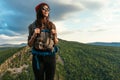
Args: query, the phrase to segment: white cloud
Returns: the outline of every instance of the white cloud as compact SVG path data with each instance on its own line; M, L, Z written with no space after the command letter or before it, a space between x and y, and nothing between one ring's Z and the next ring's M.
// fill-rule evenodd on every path
M119 33L119 31L115 30L117 31L105 31L93 32L95 31L91 32L85 31L81 31L73 32L75 31L71 32L72 34L68 35L64 35L60 38L65 39L69 41L76 41L85 43L92 42L120 42L119 36L120 38ZM114 33L116 34L113 34Z
M27 34L24 35L14 36L9 37L11 36L1 35L0 36L0 40L1 38L0 42L1 44L5 44L9 43L14 44L27 43Z
M52 5L52 6L54 9L58 9L62 4L67 7L67 8L64 9L64 7L63 8L64 10L60 11L62 10L58 10L61 12L60 16L56 18L63 17L57 21L54 22L57 28L58 33L58 37L64 39L71 41L86 42L97 42L95 41L104 42L120 42L120 35L119 37L120 31L120 4L119 0L65 0L67 1L63 0L57 1L53 0L55 4L56 3L60 5L58 6L56 5L57 8L54 8L56 7ZM13 43L26 42L27 38L27 34L24 36L17 36L11 37L3 35L0 35L1 40L2 38L1 44L2 42L2 41L10 43ZM70 10L68 11L70 12L66 12L66 14L62 15L65 10L65 9L70 9L68 7L68 6L71 7L70 5L72 5L75 7L71 9L76 9L75 12L74 10ZM1 14L0 12L0 16L5 14L7 13L2 12ZM15 14L11 11L7 11L11 14ZM53 17L57 16L55 15L59 13L55 13ZM77 9L78 7L80 9ZM69 11L73 11L73 12L71 12ZM64 20L61 20L62 19Z
M60 22L54 22L57 30L58 34L60 34L65 31L67 31L67 29L63 23L63 21L58 21Z

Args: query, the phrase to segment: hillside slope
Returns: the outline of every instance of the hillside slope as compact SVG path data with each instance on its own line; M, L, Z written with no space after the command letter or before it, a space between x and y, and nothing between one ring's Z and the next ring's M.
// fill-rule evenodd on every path
M57 55L57 64L56 75L55 80L120 80L120 59L120 47L109 47L101 46L89 45L76 42L73 42L61 40L60 41L58 45L60 49L59 55ZM3 80L34 80L33 75L31 64L31 56L32 58L29 47L26 47L21 51L15 54L21 53L12 59L8 65L10 66L4 72L6 71L6 73L4 73L2 78L0 79ZM0 68L0 70L2 69L4 68Z
M120 49L119 47L113 47L97 46L84 44L76 42L70 42L61 40L59 44L61 52L60 56L61 56L64 62L64 66L66 74L65 78L67 79L65 80L120 80Z
M25 47L21 50L17 50L19 51L16 53L5 61L5 62L0 65L0 80L34 80L34 79L31 62L32 62L32 56L30 51L31 51L29 47L27 47L29 46ZM57 66L56 64L57 68L56 69L55 80L64 80L64 75L63 77L61 71L64 71L62 66L64 65L61 63L61 59L59 55L56 56L57 60Z
M11 56L12 56L18 51L22 49L24 47L0 47L0 65L7 59Z

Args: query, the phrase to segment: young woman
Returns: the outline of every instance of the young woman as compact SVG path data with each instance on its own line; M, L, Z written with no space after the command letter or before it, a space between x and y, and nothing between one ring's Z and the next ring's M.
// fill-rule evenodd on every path
M48 4L46 3L41 3L35 7L36 13L36 20L31 24L30 25L28 28L29 28L28 44L31 48L32 46L32 51L33 57L32 62L33 70L35 78L35 80L54 80L55 69L56 65L56 59L55 54L57 51L57 49L55 45L59 42L58 41L57 34L55 25L49 20L49 16L50 8ZM48 42L51 44L46 45L47 43ZM43 32L44 31L46 32Z

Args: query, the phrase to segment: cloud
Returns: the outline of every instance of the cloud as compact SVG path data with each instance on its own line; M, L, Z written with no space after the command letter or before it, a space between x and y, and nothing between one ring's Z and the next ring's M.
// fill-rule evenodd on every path
M17 41L26 41L27 36L21 37L22 36L25 34L26 36L28 33L28 25L34 21L36 16L35 10L35 6L41 2L45 2L49 4L51 9L50 12L50 18L55 24L57 28L58 32L58 34L61 38L80 41L88 41L99 40L97 36L105 35L99 39L105 39L106 36L114 30L118 32L120 31L119 22L120 16L119 3L120 5L119 0L65 0L58 0L60 1L52 0L28 0L24 1L18 0L1 0L0 3L0 36L2 35L7 36L12 39L10 40ZM81 36L76 39L75 37L70 37L73 36L77 35ZM95 37L92 40L90 36L91 35ZM2 40L5 41L9 42L7 40L7 39Z
M51 3L51 7L52 7L51 11L51 15L54 21L58 20L57 21L68 19L68 17L67 16L72 13L74 13L82 10L81 9L81 8L78 7L74 5L70 4L65 4L55 3Z
M21 34L21 35L26 33L28 28L27 28L29 24L33 22L35 19L36 14L35 13L35 9L34 11L35 6L41 2L42 2L41 0L39 1L30 0L30 1L28 0L26 0L26 2L25 1L17 0L11 0L13 1L6 0L8 1L2 0L3 6L0 6L1 7L5 6L3 10L2 11L1 9L2 13L0 13L0 22L2 26L1 31L0 29L0 33L10 36ZM57 21L65 19L65 16L70 13L81 10L73 5L67 5L60 3L59 3L55 1L49 2L51 1L46 0L46 2L50 5L51 9L51 16L52 20ZM5 28L4 23L1 22L5 22L7 24L7 28L5 29L3 29L4 26ZM30 2L28 3L26 3L28 1ZM7 32L4 32L5 31Z
M6 29L8 32L6 32L6 36L7 34L8 33L9 36L11 32L12 36L14 31L14 33L16 33L21 34L25 34L28 26L30 22L31 23L35 18L35 14L34 7L39 3L43 1L39 0L41 1L36 1L36 2L32 0L28 2L30 3L29 4L24 2L25 1L16 0L18 1L14 0L11 1L7 0L9 1L4 1L5 11L3 11L2 16L3 14L4 22L5 20L7 25L8 23L8 28ZM73 4L63 4L62 1L56 2L58 1L51 1L53 2L46 0L45 0L48 4L49 2L49 4L51 8L51 19L54 21L58 21L68 19L69 15L73 13L81 11L82 9L81 7L77 7L75 4L77 3ZM81 1L83 0L79 1L78 1L80 5L81 3L88 8L91 8L92 10L92 7L98 8L100 7L100 4L99 4L100 3L95 2ZM97 5L95 5L96 3L97 3ZM95 7L98 6L99 6L99 7ZM17 34L13 34L15 35Z
M88 32L102 32L107 30L104 29L98 29L94 30L88 30Z
M0 41L1 44L5 44L9 43L14 44L27 43L27 35L26 34L21 36L7 36L3 34L1 34L0 37L1 40Z
M81 3L82 5L83 3L84 7L90 10L95 10L95 11L100 9L104 6L103 5L101 2L95 1L93 1L89 0L91 1L85 0L84 1L82 0Z

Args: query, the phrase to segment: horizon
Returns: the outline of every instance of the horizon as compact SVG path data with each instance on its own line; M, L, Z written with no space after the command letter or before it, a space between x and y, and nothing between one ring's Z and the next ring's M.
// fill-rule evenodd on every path
M25 3L24 1L19 0L15 1L17 0L8 1L10 0L4 1L6 0L1 0L0 3L0 44L13 44L27 43L28 29L28 25L30 25L35 19L36 14L35 11L35 6L39 4L41 2L47 2L51 9L50 12L50 19L56 26L58 33L58 38L69 41L74 41L82 43L101 42L109 42L107 43L114 42L120 42L120 21L120 8L119 10L120 5L119 0L89 0L91 1L85 0L65 0L67 1L62 0L58 1L52 0L41 0L33 1L35 0L30 0L29 3Z
M94 43L106 43L108 44L111 43L109 44L114 43L120 43L120 42L89 42L85 43L76 41L72 41L72 42L76 42L85 44ZM27 44L27 42L22 42L24 43L8 43L0 44L1 45L16 45ZM64 40L67 41L69 40ZM63 39L62 38L62 40L63 40ZM70 40L70 42L71 42L71 41Z

